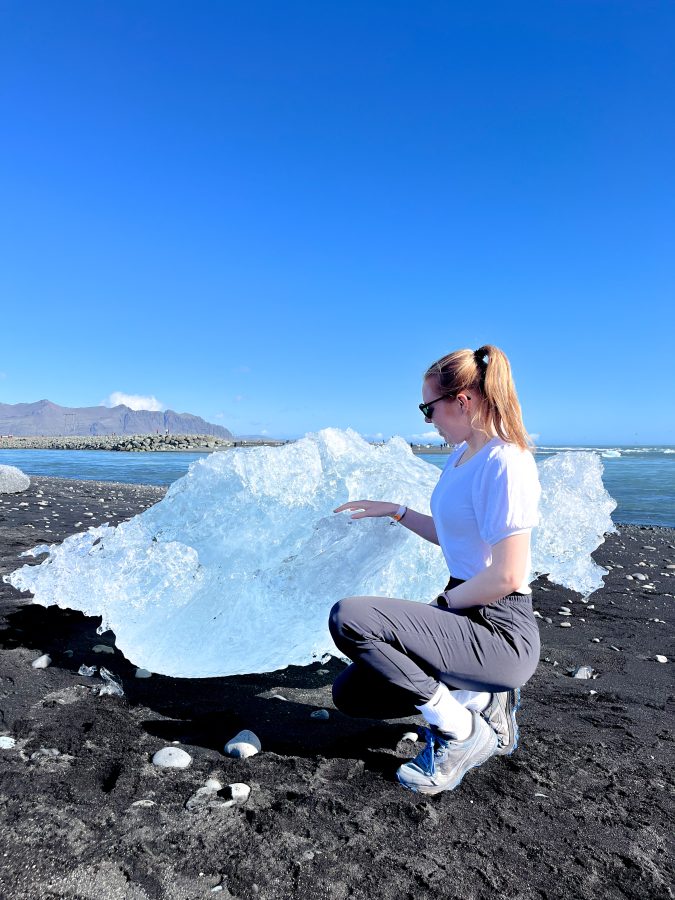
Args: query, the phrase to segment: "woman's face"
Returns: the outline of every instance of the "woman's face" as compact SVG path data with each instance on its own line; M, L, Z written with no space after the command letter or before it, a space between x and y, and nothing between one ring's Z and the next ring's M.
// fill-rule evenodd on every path
M437 431L444 441L450 444L457 444L470 438L472 431L469 414L467 416L467 396L461 392L456 398L452 397L439 398L443 393L435 379L428 379L423 383L422 394L423 403L429 404L434 401L430 417L425 417L425 421L434 425Z

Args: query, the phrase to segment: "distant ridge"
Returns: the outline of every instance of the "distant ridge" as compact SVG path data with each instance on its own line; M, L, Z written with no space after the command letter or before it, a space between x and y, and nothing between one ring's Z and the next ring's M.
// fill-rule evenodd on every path
M16 436L108 435L131 435L161 433L180 434L199 434L229 439L234 436L227 428L207 422L203 418L187 413L180 414L171 410L161 411L133 410L124 404L110 408L103 406L76 408L63 407L45 399L34 403L0 404L0 434L12 434Z

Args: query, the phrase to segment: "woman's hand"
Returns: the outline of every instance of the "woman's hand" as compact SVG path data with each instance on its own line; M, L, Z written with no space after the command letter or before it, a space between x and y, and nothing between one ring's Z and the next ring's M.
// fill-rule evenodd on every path
M347 510L362 510L362 512L358 512L351 516L352 519L359 519L369 517L380 517L391 516L397 512L399 508L398 504L382 501L361 500L346 503L335 509L333 513L337 513Z

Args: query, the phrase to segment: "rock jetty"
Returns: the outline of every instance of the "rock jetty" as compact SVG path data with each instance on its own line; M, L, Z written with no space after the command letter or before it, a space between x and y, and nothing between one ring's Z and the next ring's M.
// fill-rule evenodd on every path
M193 450L212 450L245 445L249 443L206 435L178 434L156 434L80 436L71 435L65 436L0 436L0 449L61 449L127 451L127 452Z

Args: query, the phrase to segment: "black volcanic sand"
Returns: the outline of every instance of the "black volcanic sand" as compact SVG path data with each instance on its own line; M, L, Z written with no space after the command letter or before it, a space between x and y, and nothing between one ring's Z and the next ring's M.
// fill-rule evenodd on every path
M208 679L134 678L135 669L119 651L105 657L92 651L94 644L115 642L112 633L96 634L99 621L71 611L35 606L6 584L0 588L0 733L17 739L14 749L0 750L0 889L5 898L91 898L95 900L222 897L227 898L411 898L664 898L673 896L673 696L672 665L655 662L656 653L675 658L672 640L675 536L672 529L624 526L594 554L600 564L614 566L603 587L584 606L578 595L540 581L535 584L535 607L541 615L542 659L539 669L523 691L520 747L512 757L496 757L469 773L457 790L428 799L407 792L395 781L395 770L414 748L399 740L415 721L349 720L332 707L330 684L344 664L339 660L267 674ZM26 493L0 496L0 574L19 566L18 553L43 541L58 541L87 525L121 521L160 499L164 489L35 477ZM227 807L217 794L213 805L190 812L184 804L209 777L251 785L250 799L243 807ZM244 761L223 756L223 744L244 726L260 736L264 752ZM77 675L81 664L105 666L121 678L126 697L98 696L101 680ZM151 764L152 753L175 740L193 757L189 769L161 770ZM600 672L596 680L573 679L568 670L584 663ZM31 662L45 652L53 658L49 669L32 669ZM634 572L646 573L653 588L625 577ZM310 718L313 709L330 709L328 722ZM561 603L572 608L571 619L557 615ZM39 754L54 747L59 755Z

